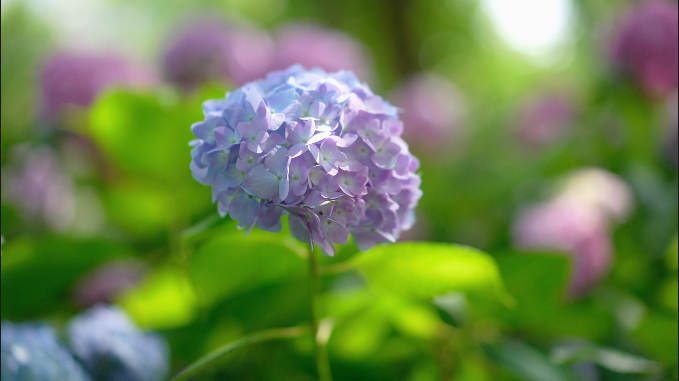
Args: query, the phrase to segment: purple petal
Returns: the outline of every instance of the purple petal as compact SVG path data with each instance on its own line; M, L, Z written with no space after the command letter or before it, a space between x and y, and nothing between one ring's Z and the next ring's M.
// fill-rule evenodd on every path
M264 199L271 199L279 194L279 181L278 176L273 173L266 170L265 165L259 164L250 171L245 178L244 182L244 186L249 192L258 197Z
M347 228L339 223L328 218L321 218L321 229L323 233L324 238L329 241L333 243L337 243L343 245L347 243L349 232Z
M281 207L274 205L267 205L261 204L259 212L257 222L257 227L263 230L276 233L282 230L281 218L283 211Z
M318 142L328 137L332 133L328 132L320 132L311 137L308 141L307 144L313 144Z
M264 163L267 169L276 175L280 176L284 179L287 179L288 177L289 164L291 159L288 155L288 149L279 146L272 149L266 156Z
M304 152L308 150L307 144L303 143L299 143L290 147L288 151L288 155L292 158L294 158L300 155Z

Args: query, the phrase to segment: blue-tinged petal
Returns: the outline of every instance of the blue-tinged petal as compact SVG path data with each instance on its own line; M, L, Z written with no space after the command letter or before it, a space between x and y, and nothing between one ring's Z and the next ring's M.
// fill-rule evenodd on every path
M288 155L292 158L293 158L297 157L309 149L305 143L299 143L292 146L288 149Z
M329 132L320 132L311 137L308 141L307 144L313 144L321 141L324 139L325 139L331 135L331 133Z
M306 243L310 243L311 239L310 233L306 226L302 221L303 216L301 217L294 213L290 213L289 218L289 226L291 235L295 238L300 241Z
M336 221L329 218L321 218L321 229L323 233L324 238L329 241L333 243L337 243L343 245L347 243L349 232L347 228Z
M229 209L228 211L232 218L238 220L238 229L246 228L250 228L255 225L259 209L259 202L256 198L241 191L239 196L235 197L234 198L229 205Z
M287 179L288 172L290 160L287 149L279 146L272 149L266 156L264 163L267 169L282 179Z
M277 175L267 170L264 165L260 164L249 171L244 180L244 186L249 192L258 197L264 199L272 199L279 194L279 179Z
M282 231L281 217L284 210L280 206L274 205L264 205L262 200L260 207L259 213L257 221L257 227L263 230L276 233Z

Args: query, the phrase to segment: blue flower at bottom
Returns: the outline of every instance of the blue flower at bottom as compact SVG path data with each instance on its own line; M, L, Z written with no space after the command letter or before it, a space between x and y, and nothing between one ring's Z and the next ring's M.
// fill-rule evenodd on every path
M91 379L73 357L58 341L55 331L47 325L30 323L15 324L8 322L2 322L1 331L1 357L0 378L4 381L90 381Z
M169 369L168 359L169 355L168 347L165 341L158 335L142 332L128 317L123 311L115 307L96 306L73 318L68 325L68 333L71 347L74 353L97 380L114 381L160 381L165 380Z

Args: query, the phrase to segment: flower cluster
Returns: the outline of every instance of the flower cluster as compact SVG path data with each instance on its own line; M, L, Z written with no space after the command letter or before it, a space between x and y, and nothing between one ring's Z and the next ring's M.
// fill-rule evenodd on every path
M68 347L61 344L54 329L46 324L2 322L2 357L0 367L2 380L61 380L84 381L96 380L109 381L158 381L166 379L169 368L169 353L167 343L157 334L142 332L127 316L123 311L116 307L96 306L74 317L68 324Z
M573 270L570 288L571 295L578 296L583 295L601 280L608 272L612 263L613 248L609 230L611 221L625 221L633 205L631 190L624 182L612 173L596 168L589 168L576 171L566 177L553 198L548 201L523 209L514 225L514 243L517 247L530 250L557 250L572 256Z
M639 83L653 95L664 96L677 88L679 63L678 55L679 23L678 8L676 2L664 0L642 1L627 15L615 37L612 48L612 57L615 63L622 69L631 72Z
M89 106L97 95L103 90L114 85L123 85L129 87L143 87L155 84L157 81L154 75L143 68L135 66L121 57L113 55L100 55L88 53L78 53L63 51L50 56L44 63L40 76L40 87L42 98L42 117L49 121L56 117L65 104L73 104L81 106Z
M1 327L1 351L0 374L2 380L59 380L90 381L91 378L63 345L59 343L55 329L45 324L39 324L29 323L15 324L3 321Z
M166 342L158 334L142 332L128 317L123 311L115 307L96 306L73 318L68 325L69 340L73 352L95 379L114 381L122 380L137 381L160 381L165 379L169 369L169 350Z
M421 178L415 173L420 162L409 153L408 146L400 137L404 125L398 120L397 109L373 93L350 72L327 73L319 69L308 71L297 65L284 70L272 72L264 79L250 83L218 100L208 100L203 105L205 120L194 124L192 130L197 139L190 142L192 159L190 167L196 180L212 187L213 202L217 201L220 214L224 216L228 213L248 233L255 225L264 230L275 232L281 231L281 215L289 214L289 227L294 237L311 245L317 244L328 256L335 253L334 243L346 244L350 231L360 249L365 250L379 243L395 241L403 230L409 229L414 223L414 208L422 194L420 188Z

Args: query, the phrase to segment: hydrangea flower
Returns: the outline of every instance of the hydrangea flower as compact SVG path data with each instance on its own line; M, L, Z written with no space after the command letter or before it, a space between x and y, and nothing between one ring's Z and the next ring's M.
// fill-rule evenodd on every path
M192 125L192 130L197 139L190 142L192 160L190 165L194 178L201 183L212 187L213 201L218 203L218 210L222 216L230 215L247 234L255 225L264 230L275 232L281 231L281 217L287 213L292 236L311 245L317 244L327 255L335 255L334 243L345 244L351 232L360 249L365 250L379 243L394 241L415 223L414 210L421 196L418 159L410 154L407 143L400 137L403 127L398 118L397 109L376 95L349 71L327 73L321 69L307 70L297 64L283 71L272 72L264 79L250 83L218 100L208 100L203 105L205 120Z
M22 146L17 146L12 153L14 165L8 169L6 179L9 199L28 219L42 221L53 230L60 231L66 231L73 225L76 209L75 186L72 176L64 170L56 152L45 146L34 147Z
M623 181L610 172L597 168L584 168L569 174L557 187L557 192L551 200L525 208L519 215L514 226L513 236L515 246L530 250L558 250L572 257L573 269L570 287L571 295L578 296L583 295L600 281L609 271L613 258L613 244L610 235L610 220L622 221L626 218L633 206L631 190Z
M401 84L395 92L394 97L395 104L407 111L403 114L404 130L403 135L412 145L424 152L430 152L450 145L451 138L459 138L464 132L464 104L463 95L453 83L445 77L429 73L420 73Z
M178 35L170 41L163 55L162 62L164 72L167 79L189 90L207 80L220 79L228 79L238 84L242 84L257 78L267 71L274 52L274 44L267 33L249 25L228 25L216 19L209 18L197 20L189 25Z
M678 8L676 2L665 0L654 0L641 2L633 8L623 21L613 43L612 50L613 61L622 69L631 72L639 83L651 94L663 96L668 94L677 87L679 66L679 23Z
M361 42L341 31L325 28L314 24L296 23L284 25L275 32L276 44L274 57L271 61L271 70L279 70L284 69L294 64L300 64L306 67L319 67L329 72L348 70L356 74L359 78L370 79L372 72L372 61L369 52Z
M57 116L65 104L73 104L81 106L89 106L94 99L102 90L113 85L138 86L150 86L158 81L150 71L134 66L121 57L113 55L101 55L90 53L78 53L63 51L52 55L45 62L40 75L40 86L42 98L42 116L49 121Z
M517 137L528 146L539 147L543 147L556 142L566 134L573 126L577 112L576 107L566 96L555 92L543 92L531 96L521 105L517 111Z
M37 324L29 323L15 324L3 321L1 327L1 355L0 378L4 380L20 380L24 381L55 380L90 381L91 379L68 351L59 343L54 329L44 324Z
M142 332L128 317L122 310L114 307L96 306L73 318L68 324L68 332L71 349L89 371L97 380L120 381L160 381L165 380L169 369L169 356L167 344L161 337L155 334Z

